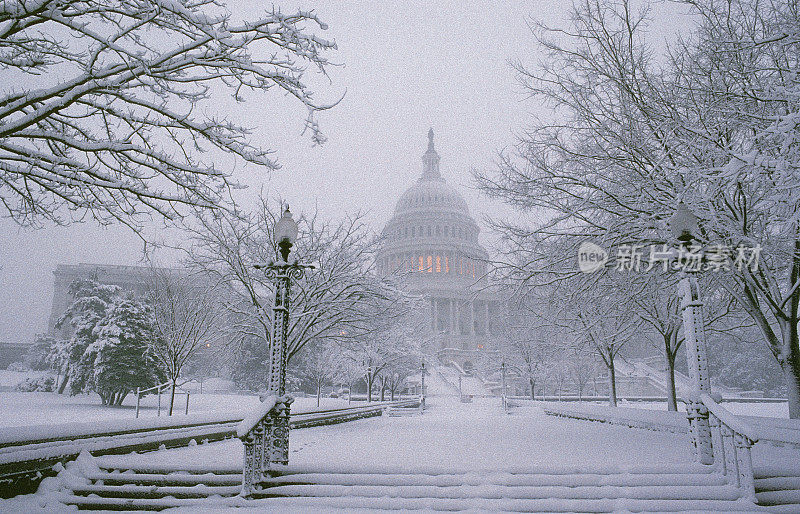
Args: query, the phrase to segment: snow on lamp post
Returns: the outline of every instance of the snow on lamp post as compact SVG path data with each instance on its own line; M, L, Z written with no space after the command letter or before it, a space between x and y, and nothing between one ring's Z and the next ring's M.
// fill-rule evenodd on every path
M303 276L306 268L313 268L313 266L288 261L289 253L297 238L298 228L287 206L274 228L275 240L279 250L279 262L270 261L266 264L255 264L255 268L264 270L267 277L272 280L275 286L271 339L269 351L269 363L267 393L262 405L254 414L258 419L246 433L238 435L244 441L244 475L243 492L247 493L267 476L275 465L288 465L289 423L289 411L292 398L285 394L285 384L291 289L291 279L300 280Z
M697 219L688 207L681 200L669 222L669 227L674 238L678 243L678 263L682 276L678 286L679 294L682 298L681 304L688 368L693 389L686 405L693 441L696 460L703 464L713 464L713 453L708 411L699 399L700 392L711 394L703 316L703 307L696 274L702 266L686 265L685 261L691 245L699 231Z

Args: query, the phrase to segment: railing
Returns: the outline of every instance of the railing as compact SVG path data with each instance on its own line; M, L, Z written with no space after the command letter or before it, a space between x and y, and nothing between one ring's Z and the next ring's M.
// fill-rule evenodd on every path
M701 393L698 400L708 412L714 463L718 471L727 477L731 483L739 488L743 497L756 501L754 476L751 453L752 446L760 441L800 447L800 430L771 422L772 426L763 426L755 425L729 412L707 393Z
M161 401L162 391L168 388L172 388L172 395L173 399L175 394L186 394L185 409L185 415L188 415L189 398L190 394L189 391L176 389L189 381L183 382L180 386L176 385L175 381L168 381L146 389L137 388L136 393L136 401L135 418L139 418L140 406L140 400L142 396L153 390L157 390L158 398L157 416L160 416L161 408Z
M238 424L236 434L243 444L243 474L242 493L245 497L250 494L263 482L270 478L270 473L288 463L288 448L284 443L289 439L285 436L291 425L289 411L293 399L289 396L269 396L247 417ZM318 412L314 419L309 419L301 426L311 426L315 424L338 423L383 414L384 411L393 407L415 407L424 408L424 398L419 398Z

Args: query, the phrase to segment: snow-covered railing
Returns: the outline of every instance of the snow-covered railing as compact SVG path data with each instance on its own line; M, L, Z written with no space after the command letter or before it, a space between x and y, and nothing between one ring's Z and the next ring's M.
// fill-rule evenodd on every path
M720 472L742 491L742 496L755 501L755 490L751 451L752 446L758 442L763 442L800 447L800 427L792 424L782 423L778 420L772 421L765 419L757 421L754 417L743 417L734 415L723 407L706 392L699 395L700 402L708 410L714 462Z
M311 414L302 414L289 416L290 403L294 400L289 396L267 396L262 403L237 425L236 436L243 441L244 460L242 492L246 495L253 491L261 483L270 478L270 471L288 464L288 447L281 445L279 441L289 441L279 432L293 428L338 423L382 414L388 409L400 407L419 407L423 405L422 398L409 399L315 412Z
M256 485L270 478L269 473L275 466L288 464L288 440L290 404L295 400L289 395L282 396L269 396L263 399L260 405L237 425L237 437L242 441L244 452L242 493L246 495L250 494Z
M172 389L171 393L174 400L174 394L186 394L185 409L185 415L188 415L189 399L190 394L188 390L177 389L189 381L188 380L183 382L179 387L174 381L170 381L145 389L137 388L136 393L136 399L135 418L139 417L141 397L152 391L157 391L158 399L157 416L160 416L162 401L162 391L166 391L168 388Z
M754 477L751 454L751 448L758 440L755 428L738 418L722 407L708 393L702 393L699 398L704 407L708 410L714 462L720 472L727 477L740 489L742 496L756 502Z
M554 403L541 403L541 408L545 414L553 416L604 423L648 430L676 433L688 433L688 427L686 423L686 417L683 413L621 407L612 407L605 405L582 404L577 406Z

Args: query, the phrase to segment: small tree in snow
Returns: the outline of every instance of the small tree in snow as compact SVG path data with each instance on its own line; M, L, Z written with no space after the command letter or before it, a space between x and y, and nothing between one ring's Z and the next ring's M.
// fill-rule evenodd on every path
M188 362L202 349L215 345L220 336L223 311L219 292L200 275L188 276L178 271L153 268L148 280L145 298L151 308L154 337L150 339L150 351L172 384L168 412L172 416L176 383Z
M310 383L314 388L316 395L316 404L319 408L321 396L323 386L331 382L336 376L339 366L339 362L342 358L341 349L332 344L316 343L311 342L296 358L295 369L302 380Z

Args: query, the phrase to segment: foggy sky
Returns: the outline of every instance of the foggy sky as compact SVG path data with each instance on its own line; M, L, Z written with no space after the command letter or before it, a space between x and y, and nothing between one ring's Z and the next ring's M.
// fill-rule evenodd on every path
M510 146L533 114L545 112L544 107L525 97L515 82L509 59L534 65L539 56L528 23L531 17L553 23L562 17L571 3L558 0L520 2L409 0L399 2L345 0L313 2L298 0L277 3L287 11L312 6L329 28L320 35L336 41L338 48L329 58L340 65L329 69L330 81L321 77L310 78L320 101L331 102L345 95L336 107L318 116L328 142L317 148L302 133L305 110L271 92L266 103L229 104L238 123L255 128L253 139L274 151L283 168L268 175L251 167L237 170L237 177L250 186L246 199L263 190L268 196L285 198L297 214L317 207L323 215L336 217L346 212L367 211L376 232L390 218L397 198L419 177L429 126L434 128L443 177L464 195L475 218L502 208L488 202L471 189L470 170L492 168L498 151ZM91 223L35 230L20 228L9 220L0 218L0 342L32 342L34 334L44 332L50 309L54 268L59 263L137 264L142 258L143 241L123 227L100 228ZM270 3L254 0L228 1L238 17L253 15ZM169 264L173 254L160 255L162 264Z

